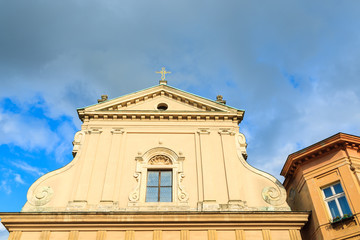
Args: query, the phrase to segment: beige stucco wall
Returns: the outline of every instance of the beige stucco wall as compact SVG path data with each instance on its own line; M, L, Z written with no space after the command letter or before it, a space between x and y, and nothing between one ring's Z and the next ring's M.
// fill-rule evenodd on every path
M26 204L23 211L58 211L82 209L93 210L99 210L104 201L104 207L113 210L127 210L129 201L129 194L135 189L137 182L133 176L135 172L136 164L135 158L154 148L160 148L169 149L184 157L183 166L184 177L182 184L189 197L184 209L189 210L199 210L206 208L210 210L220 210L220 204L234 203L232 207L247 210L274 210L278 208L287 209L286 203L273 205L265 201L262 194L265 187L274 187L277 192L281 186L275 185L272 178L250 167L240 153L241 149L239 141L244 137L238 134L238 127L230 121L217 123L209 122L141 122L141 127L137 121L113 121L109 122L91 121L83 126L81 144L80 148L74 160L68 166L44 176L38 180L29 192L29 199L34 198L34 192L39 191L44 193L44 199L47 199L47 188L50 187L52 192L48 203ZM122 128L118 133L113 131ZM230 132L221 132L225 129ZM202 132L205 128L207 132Z

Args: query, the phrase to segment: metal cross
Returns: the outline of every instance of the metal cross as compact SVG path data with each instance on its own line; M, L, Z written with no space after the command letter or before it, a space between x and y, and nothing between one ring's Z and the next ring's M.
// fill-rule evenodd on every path
M162 70L155 73L159 73L163 76L161 76L161 80L164 81L165 79L165 75L170 73L172 72L167 72L165 69L165 67L162 67Z

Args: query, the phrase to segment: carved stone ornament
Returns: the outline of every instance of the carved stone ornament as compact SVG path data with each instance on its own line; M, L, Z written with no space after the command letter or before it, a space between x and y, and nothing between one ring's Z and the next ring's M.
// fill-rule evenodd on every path
M149 164L152 165L170 165L172 164L171 159L164 155L157 155L153 157L149 160Z
M31 198L32 199L28 199L31 204L35 206L42 206L48 203L52 198L54 192L52 188L48 186L43 186L38 188Z
M140 194L140 181L141 173L135 173L134 175L134 179L135 178L137 183L135 189L130 193L129 198L130 202L135 202L139 200Z
M169 203L175 205L179 203L183 203L188 204L189 197L183 186L183 180L185 176L183 169L183 162L185 158L184 156L179 156L172 150L167 148L161 147L157 147L147 151L141 157L141 150L139 155L135 157L136 165L136 169L134 175L136 181L136 185L129 195L129 203L133 206L146 206L147 203L145 202L147 175L149 169L160 166L160 168L165 170L172 171L173 177L173 202Z
M281 183L276 182L277 188L273 187L265 187L262 192L262 196L265 201L266 202L274 206L276 206L280 205L284 203L286 199L286 192L282 186L281 188ZM280 186L278 186L279 184L280 184Z
M185 176L185 174L181 173L179 173L178 184L178 198L180 202L186 202L188 199L189 198L187 193L185 192L184 188L181 183L182 183L183 179Z
M84 131L79 131L75 134L73 144L73 150L72 152L74 158L78 152L79 152L84 139L85 133Z

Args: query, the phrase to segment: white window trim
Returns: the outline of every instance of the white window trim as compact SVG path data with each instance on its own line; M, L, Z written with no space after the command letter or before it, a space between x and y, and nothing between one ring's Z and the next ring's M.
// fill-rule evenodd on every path
M178 156L175 152L170 149L162 147L158 147L149 150L144 154L135 158L136 164L136 169L134 175L136 182L136 186L133 191L129 195L129 202L128 206L132 207L171 206L188 206L188 195L184 189L182 185L182 181L185 176L183 172L183 162L186 158L182 156ZM159 170L172 170L172 202L146 202L147 179L147 175L148 169ZM154 156L162 155L170 159L171 163L163 164L152 164L149 162Z
M340 217L344 217L344 215L340 204L338 200L340 197L345 196L348 206L349 204L349 203L347 199L342 185L339 181L329 186L323 187L322 190L323 197L326 204L327 209L329 214L332 220L338 216L333 217L328 203L331 201L335 200L336 205L340 214L339 218ZM334 185L340 184L343 190L343 192L341 193L336 194L335 192ZM330 188L333 195L334 196L326 197L325 194L324 189Z

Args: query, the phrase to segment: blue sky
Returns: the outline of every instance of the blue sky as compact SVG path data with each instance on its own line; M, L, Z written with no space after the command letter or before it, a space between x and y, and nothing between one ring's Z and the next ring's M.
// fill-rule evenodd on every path
M101 94L107 94L112 98L158 84L159 76L154 73L164 66L173 73L168 76L169 85L212 99L221 93L229 105L246 110L245 117L239 129L246 135L248 143L248 162L254 166L271 173L281 180L279 173L287 155L338 132L360 135L360 30L360 2L356 0L340 1L301 1L295 0L255 1L170 1L158 0L152 1L76 0L48 1L0 0L0 202L0 211L20 211L26 200L27 189L42 174L60 167L71 161L72 139L81 124L75 109L96 103ZM7 234L0 228L0 239Z

